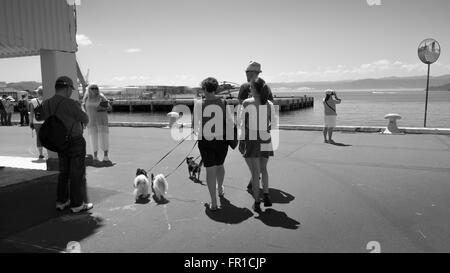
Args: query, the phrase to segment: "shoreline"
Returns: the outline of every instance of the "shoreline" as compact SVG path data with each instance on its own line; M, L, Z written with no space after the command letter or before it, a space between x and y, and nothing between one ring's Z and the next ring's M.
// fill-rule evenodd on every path
M398 127L402 134L421 134L444 135L450 135L450 128L439 128L409 127ZM336 132L364 133L381 133L388 127L384 126L336 126L334 130ZM169 122L109 122L109 127L124 127L147 128L168 128ZM323 131L323 125L313 125L291 124L280 124L279 127L280 130L308 131ZM191 123L184 123L182 124L178 123L182 126L187 128L191 127ZM18 121L12 121L13 126L17 126L21 123Z

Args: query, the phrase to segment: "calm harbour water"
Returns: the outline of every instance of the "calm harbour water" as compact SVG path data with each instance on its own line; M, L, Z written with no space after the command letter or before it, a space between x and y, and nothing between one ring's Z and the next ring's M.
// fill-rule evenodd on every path
M402 119L398 121L399 126L405 126L422 127L424 118L425 96L425 92L418 90L402 90L350 91L338 91L338 96L342 99L342 103L337 106L338 120L338 125L375 126L386 126L387 122L384 118L384 115L390 113L397 113L401 115ZM323 109L322 100L324 96L322 91L299 92L286 90L279 92L272 90L279 96L302 96L304 95L313 96L315 100L315 104L313 108L283 112L280 113L280 124L323 125ZM450 128L450 92L446 91L433 91L429 93L428 108L427 127L437 127ZM168 119L165 112L149 113L137 112L133 113L121 112L110 113L110 121L119 122L167 122ZM16 112L13 119L19 119L19 115Z
M407 126L422 127L424 118L425 96L425 92L417 90L392 90L372 91L338 91L338 96L342 99L342 103L337 106L338 120L338 125L381 126L385 126L387 123L383 116L389 113L397 113L401 115L402 119L398 121L399 126ZM322 92L292 92L283 90L283 92L273 92L279 96L304 95L313 96L315 100L315 104L313 108L283 112L280 113L280 124L291 124L314 125L323 123L323 109L322 100L324 96ZM427 123L427 127L441 127L450 128L450 92L442 91L429 92ZM166 113L112 113L109 120L118 122L123 121L127 121L131 122L135 121L167 121Z

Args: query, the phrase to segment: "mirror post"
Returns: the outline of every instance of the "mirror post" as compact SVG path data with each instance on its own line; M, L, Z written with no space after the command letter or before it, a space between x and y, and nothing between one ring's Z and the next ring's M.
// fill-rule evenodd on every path
M430 64L428 64L427 80L426 91L425 109L424 120L424 127L426 127L427 113L428 96L429 89L429 85L430 69Z

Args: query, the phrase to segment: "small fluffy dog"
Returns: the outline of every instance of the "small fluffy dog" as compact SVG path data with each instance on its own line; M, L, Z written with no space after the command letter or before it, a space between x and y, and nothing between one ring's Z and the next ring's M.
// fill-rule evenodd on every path
M133 187L134 185L134 193L135 199L136 201L140 199L145 199L150 197L149 191L150 185L150 183L148 179L147 173L145 170L138 168L136 172L136 176L134 180Z
M163 174L159 174L155 176L154 176L152 172L151 176L153 189L156 199L157 202L166 202L167 200L165 196L166 196L168 188L168 183L164 175Z
M194 179L200 180L201 166L202 168L203 164L202 159L198 164L194 161L193 157L187 157L186 160L186 162L188 166L189 177L192 178L196 178Z

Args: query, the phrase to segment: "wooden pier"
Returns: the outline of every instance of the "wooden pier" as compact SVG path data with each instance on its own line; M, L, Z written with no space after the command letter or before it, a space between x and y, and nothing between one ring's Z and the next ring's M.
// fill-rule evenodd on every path
M188 106L189 108L193 108L194 103L194 99L187 99L155 99L151 100L131 99L127 99L113 100L112 105L113 111L142 112L150 112L163 111L170 112L174 106L180 104ZM314 106L314 97L300 96L296 97L292 96L293 97L274 97L274 104L279 106L279 111L286 111L302 109L312 107ZM238 101L235 97L230 99L226 99L228 104L234 105L238 105Z

